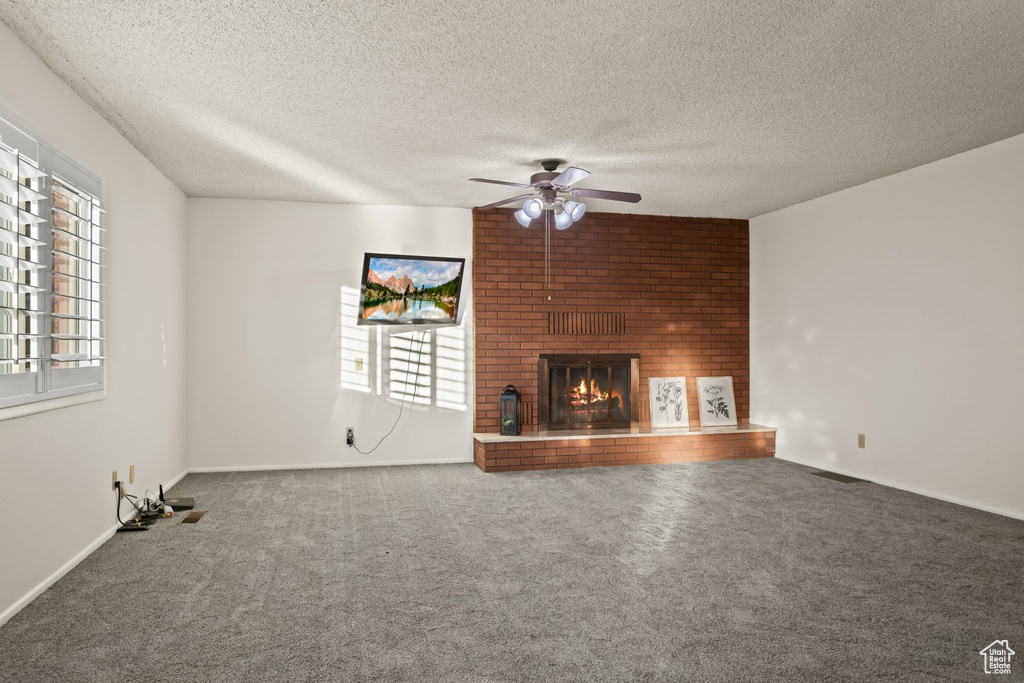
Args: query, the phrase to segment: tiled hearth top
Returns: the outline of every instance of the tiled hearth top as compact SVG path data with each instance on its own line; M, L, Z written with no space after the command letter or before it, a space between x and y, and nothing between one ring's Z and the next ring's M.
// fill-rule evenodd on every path
M564 440L607 439L622 438L644 438L674 436L696 436L712 434L732 434L756 432L775 432L776 428L750 423L744 423L737 426L709 427L687 429L681 428L663 428L653 429L648 426L636 427L629 429L601 429L585 431L558 430L546 431L525 431L517 436L506 436L495 433L473 433L474 440L484 443L498 443Z

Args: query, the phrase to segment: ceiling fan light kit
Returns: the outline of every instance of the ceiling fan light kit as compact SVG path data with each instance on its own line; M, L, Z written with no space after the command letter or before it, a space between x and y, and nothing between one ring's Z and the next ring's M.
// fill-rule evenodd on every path
M583 217L586 209L584 204L568 197L588 197L635 203L641 200L640 194L601 190L571 189L570 186L588 177L591 172L575 167L569 167L558 174L555 170L562 161L557 159L547 159L540 162L544 171L532 175L529 184L470 177L471 181L511 186L534 190L533 194L521 194L481 207L483 209L493 208L525 199L521 209L515 212L514 217L521 226L526 227L545 210L553 211L555 227L560 230L566 229Z
M532 220L540 216L543 210L553 211L555 216L555 226L562 231L581 218L585 210L585 206L579 202L567 201L557 199L549 203L530 198L525 201L521 210L517 211L514 215L517 221L524 227L528 227Z

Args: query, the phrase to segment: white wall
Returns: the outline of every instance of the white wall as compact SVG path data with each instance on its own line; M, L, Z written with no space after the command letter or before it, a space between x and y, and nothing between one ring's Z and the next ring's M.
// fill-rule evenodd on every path
M270 201L195 199L189 201L188 466L192 469L322 466L472 461L471 286L469 278L472 243L471 211L462 209L337 205ZM372 455L362 455L345 445L345 427L354 426L357 446L368 451L395 423L400 403L375 386L369 394L349 387L375 378L375 335L393 332L394 327L355 327L355 308L364 251L467 258L460 327L444 329L447 361L441 371L450 382L464 383L464 406L458 401L405 408L399 425ZM355 372L356 357L365 359L363 372ZM342 311L342 289L350 299Z
M184 470L184 382L185 338L184 278L186 197L51 71L4 25L0 23L0 109L99 176L103 180L108 232L107 309L108 360L106 400L0 421L0 624L7 620L56 575L115 528L111 471L116 469L126 478L130 464L137 465L137 485L129 489L138 493L179 476ZM53 503L58 511L52 519L42 510Z
M1024 435L1019 428L1024 401L1024 197L1024 136L1020 136L753 219L751 223L751 363L752 421L778 427L777 456L1024 518ZM866 433L866 449L857 449L857 433Z

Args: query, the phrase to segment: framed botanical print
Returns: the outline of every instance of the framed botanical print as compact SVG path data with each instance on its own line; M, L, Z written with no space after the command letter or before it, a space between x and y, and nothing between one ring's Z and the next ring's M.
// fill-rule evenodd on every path
M651 424L651 428L689 427L686 385L686 377L671 377L667 378L649 378Z
M697 389L701 426L733 426L738 425L732 377L702 377L697 379Z

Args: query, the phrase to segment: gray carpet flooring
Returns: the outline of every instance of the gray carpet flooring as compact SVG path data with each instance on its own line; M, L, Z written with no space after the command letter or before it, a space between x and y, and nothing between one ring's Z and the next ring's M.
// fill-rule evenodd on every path
M259 682L270 681L959 681L984 679L980 650L995 639L1006 639L1024 661L1024 523L867 483L845 484L812 475L807 467L771 460L484 475L471 465L455 465L188 475L172 493L195 496L207 515L195 526L164 519L148 533L117 535L0 629L0 680L24 683L64 681ZM1014 674L1002 680L1024 679L1024 663L1014 662Z

